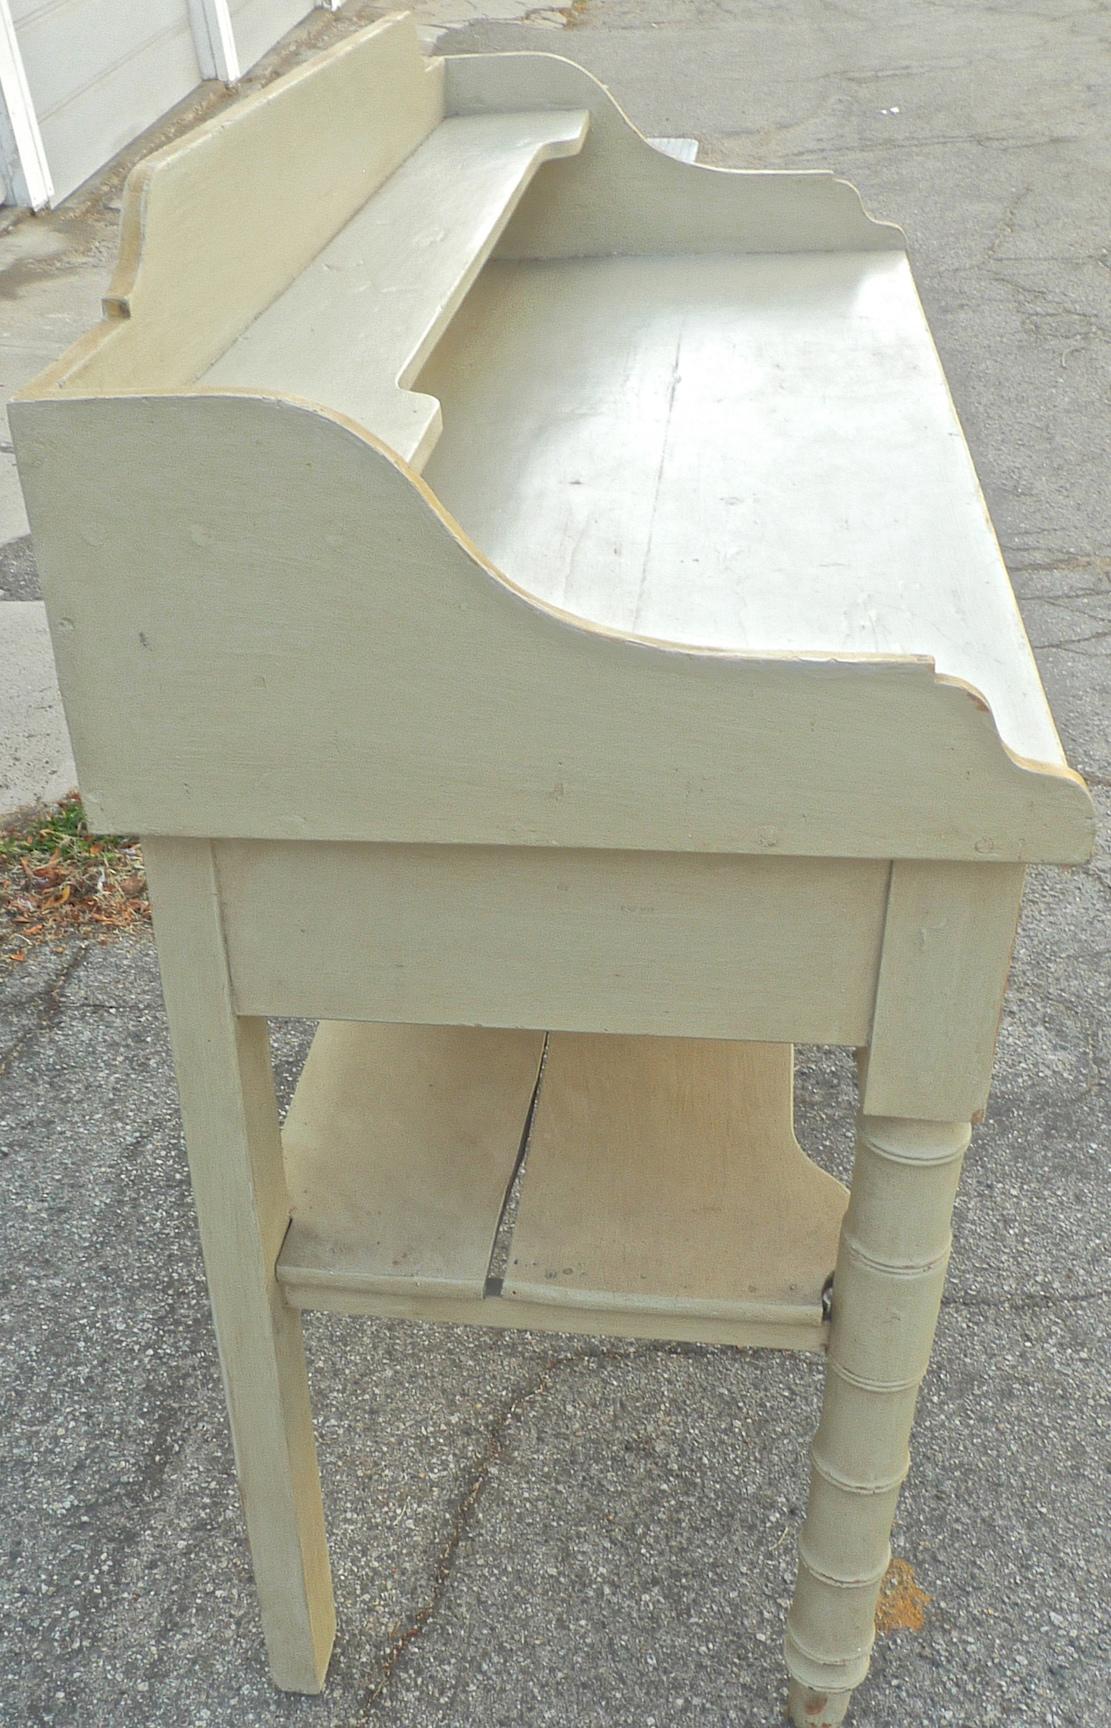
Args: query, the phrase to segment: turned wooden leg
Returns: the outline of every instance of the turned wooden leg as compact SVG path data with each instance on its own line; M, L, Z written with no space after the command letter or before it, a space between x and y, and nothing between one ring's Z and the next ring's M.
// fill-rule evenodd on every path
M299 1314L286 1304L275 1278L275 1262L290 1218L265 1021L236 1016L227 969L211 848L203 841L146 841L144 845L190 1167L240 1485L271 1671L280 1688L317 1693L323 1684L334 1635L334 1611Z
M827 1380L820 1425L813 1445L810 1499L801 1538L798 1583L788 1619L786 1654L790 1678L789 1711L796 1728L831 1728L844 1720L851 1693L869 1669L877 1596L890 1559L889 1536L899 1490L909 1464L908 1442L918 1389L931 1349L949 1252L951 1210L970 1127L966 1124L861 1116L850 1203L843 1224L834 1283Z

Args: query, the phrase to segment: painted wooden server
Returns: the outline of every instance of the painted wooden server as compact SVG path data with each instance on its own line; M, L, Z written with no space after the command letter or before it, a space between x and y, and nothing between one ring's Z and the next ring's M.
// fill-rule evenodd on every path
M727 172L683 165L649 146L590 75L561 58L528 54L424 61L410 22L391 18L333 49L139 165L125 195L120 263L101 324L20 397L11 414L84 799L93 827L143 835L196 1200L270 1660L279 1686L312 1693L323 1684L335 1627L298 1311L305 1309L829 1351L826 1389L787 1645L794 1722L837 1724L868 1666L877 1594L947 1262L950 1208L971 1123L983 1112L1026 862L1087 858L1091 803L1062 753L896 228L870 220L852 186L824 174ZM851 1196L804 1157L792 1133L793 1040L858 1048L862 1102ZM272 1091L265 1016L321 1020L283 1131ZM507 1249L504 1206L525 1154L519 1209Z

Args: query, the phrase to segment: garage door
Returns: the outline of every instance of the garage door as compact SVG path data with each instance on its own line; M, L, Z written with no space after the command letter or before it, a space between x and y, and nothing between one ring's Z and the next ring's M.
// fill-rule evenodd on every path
M314 0L231 0L230 9L233 31L241 66L246 70L274 45L275 41L305 16Z
M214 30L233 38L231 59L245 72L312 8L315 0L0 0L0 24L7 24L0 83L8 107L0 115L0 169L18 188L20 167L38 143L33 136L36 123L55 202L65 197L215 70L210 44ZM22 126L13 125L12 100L20 105ZM22 181L30 188L32 177L24 171ZM45 196L29 193L36 205Z
M11 10L29 87L57 197L64 197L139 133L194 88L201 78L187 4L180 0L11 0Z

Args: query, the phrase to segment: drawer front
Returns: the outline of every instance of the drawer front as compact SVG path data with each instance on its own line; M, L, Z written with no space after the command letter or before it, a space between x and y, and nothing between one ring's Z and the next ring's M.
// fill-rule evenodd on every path
M858 1046L869 1038L889 873L887 862L605 851L228 841L215 846L236 1007L240 1014L528 1027Z

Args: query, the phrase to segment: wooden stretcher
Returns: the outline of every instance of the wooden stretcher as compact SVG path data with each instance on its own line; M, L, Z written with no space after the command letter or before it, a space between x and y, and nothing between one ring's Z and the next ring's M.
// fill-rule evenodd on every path
M1064 758L896 228L869 218L851 185L824 174L724 172L678 162L648 144L586 71L547 54L423 59L411 23L393 17L349 39L140 164L125 193L120 260L101 324L20 396L11 414L83 795L93 827L143 836L196 1198L271 1664L279 1686L320 1689L335 1628L300 1333L300 1308L826 1351L830 1365L787 1648L794 1722L836 1724L865 1671L914 1404L937 1316L960 1156L985 1102L1025 863L1082 861L1092 845L1090 798ZM858 1049L862 1103L851 1198L800 1151L791 1126L792 1042ZM321 1021L283 1132L273 1102L265 1016Z

